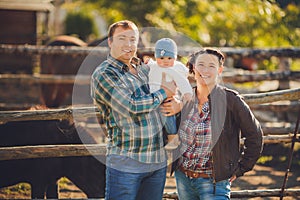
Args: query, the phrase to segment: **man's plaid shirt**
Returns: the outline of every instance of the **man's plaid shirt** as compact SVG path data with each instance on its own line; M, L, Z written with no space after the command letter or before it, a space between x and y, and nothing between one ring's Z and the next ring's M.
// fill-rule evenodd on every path
M100 109L100 114L103 119L107 129L108 135L107 153L127 156L141 162L150 163L160 163L166 161L166 155L163 146L162 125L159 113L159 107L166 97L165 91L161 89L154 93L150 93L148 82L149 67L145 66L137 66L136 68L138 75L134 75L128 71L129 69L127 65L115 59L109 55L106 61L103 62L94 72L91 79L91 95L95 104Z

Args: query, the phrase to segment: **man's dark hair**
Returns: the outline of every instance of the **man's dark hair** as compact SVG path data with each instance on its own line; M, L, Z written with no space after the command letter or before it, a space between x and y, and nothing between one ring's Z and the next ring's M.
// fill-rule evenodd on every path
M115 31L118 27L121 27L125 29L129 29L138 30L137 26L131 21L127 20L124 20L116 22L111 25L110 26L108 32L108 37L111 41L113 40L113 36Z

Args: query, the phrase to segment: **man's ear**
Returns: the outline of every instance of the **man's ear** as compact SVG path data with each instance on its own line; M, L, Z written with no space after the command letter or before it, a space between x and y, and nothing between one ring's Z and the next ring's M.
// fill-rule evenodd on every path
M108 45L110 49L111 47L111 45L112 41L109 37L108 40Z
M221 65L218 70L218 74L219 76L222 72L224 68L224 67L225 66Z

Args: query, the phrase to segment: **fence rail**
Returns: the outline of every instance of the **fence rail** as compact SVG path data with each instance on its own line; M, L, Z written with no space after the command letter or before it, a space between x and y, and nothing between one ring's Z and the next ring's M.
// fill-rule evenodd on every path
M104 47L78 47L72 46L68 47L60 46L47 46L25 45L0 44L0 53L11 54L25 54L29 55L42 54L58 54L87 55L93 53L98 54L102 54L106 55L108 52L108 48ZM270 58L274 56L279 57L300 58L300 48L295 47L287 48L229 48L225 47L225 48L220 47L219 49L227 55L227 56L235 58L244 57L251 57L259 59L265 59ZM178 47L178 55L186 56L193 52L197 50L202 47ZM154 47L149 48L139 49L140 53L152 54L154 51Z
M98 111L96 107L92 106L88 107L71 107L58 109L38 110L33 111L29 110L23 111L0 111L0 122L4 123L10 121L15 121L36 120L43 120L66 119L71 119L75 114L77 118L86 117L91 117L95 116L95 110ZM268 92L256 94L246 94L242 95L247 103L250 105L257 104L269 103L277 101L286 100L293 100L298 101L300 98L300 87L295 89L281 90L280 91Z
M105 144L87 144L83 145L77 144L67 144L65 145L43 145L25 146L5 147L1 147L0 150L0 160L10 160L19 159L40 158L59 157L80 156L86 156L95 155L93 156L101 155L105 155L106 153L106 149Z
M31 75L27 74L0 74L0 81L4 83L12 83L12 82L32 84L35 83L40 83L47 84L51 83L64 84L74 84L85 85L90 84L90 75L62 75L40 74L35 74ZM286 80L291 81L300 79L300 71L294 71L272 72L261 71L249 72L244 71L242 72L236 71L232 71L227 73L225 71L222 77L222 81L226 83L240 83L258 81ZM189 79L193 79L192 77Z
M42 145L26 146L4 147L0 147L0 161L3 160L27 159L34 158L41 158L58 157L81 156L88 156L92 155L95 156L106 155L106 148L105 144L66 144L64 145ZM288 134L283 135L271 135L263 136L264 144L288 143L292 142L293 135ZM171 151L172 148L165 147L167 151ZM298 133L298 138L300 135ZM243 143L243 140L240 141Z

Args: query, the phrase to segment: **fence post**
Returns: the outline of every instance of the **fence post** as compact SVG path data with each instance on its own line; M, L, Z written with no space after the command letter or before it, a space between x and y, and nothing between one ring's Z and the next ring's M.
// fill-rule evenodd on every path
M282 72L286 72L286 73L290 72L290 67L291 59L287 57L279 57L279 70ZM289 78L285 78L287 79L279 80L278 90L290 89L290 83L288 79ZM288 120L289 118L289 113L287 112L283 112L281 113L277 113L275 114L279 119L284 120Z
M279 60L279 70L283 72L290 72L290 69L291 59L286 57L280 57ZM290 84L288 79L286 80L280 80L279 83L278 90L282 90L291 88L290 87Z

